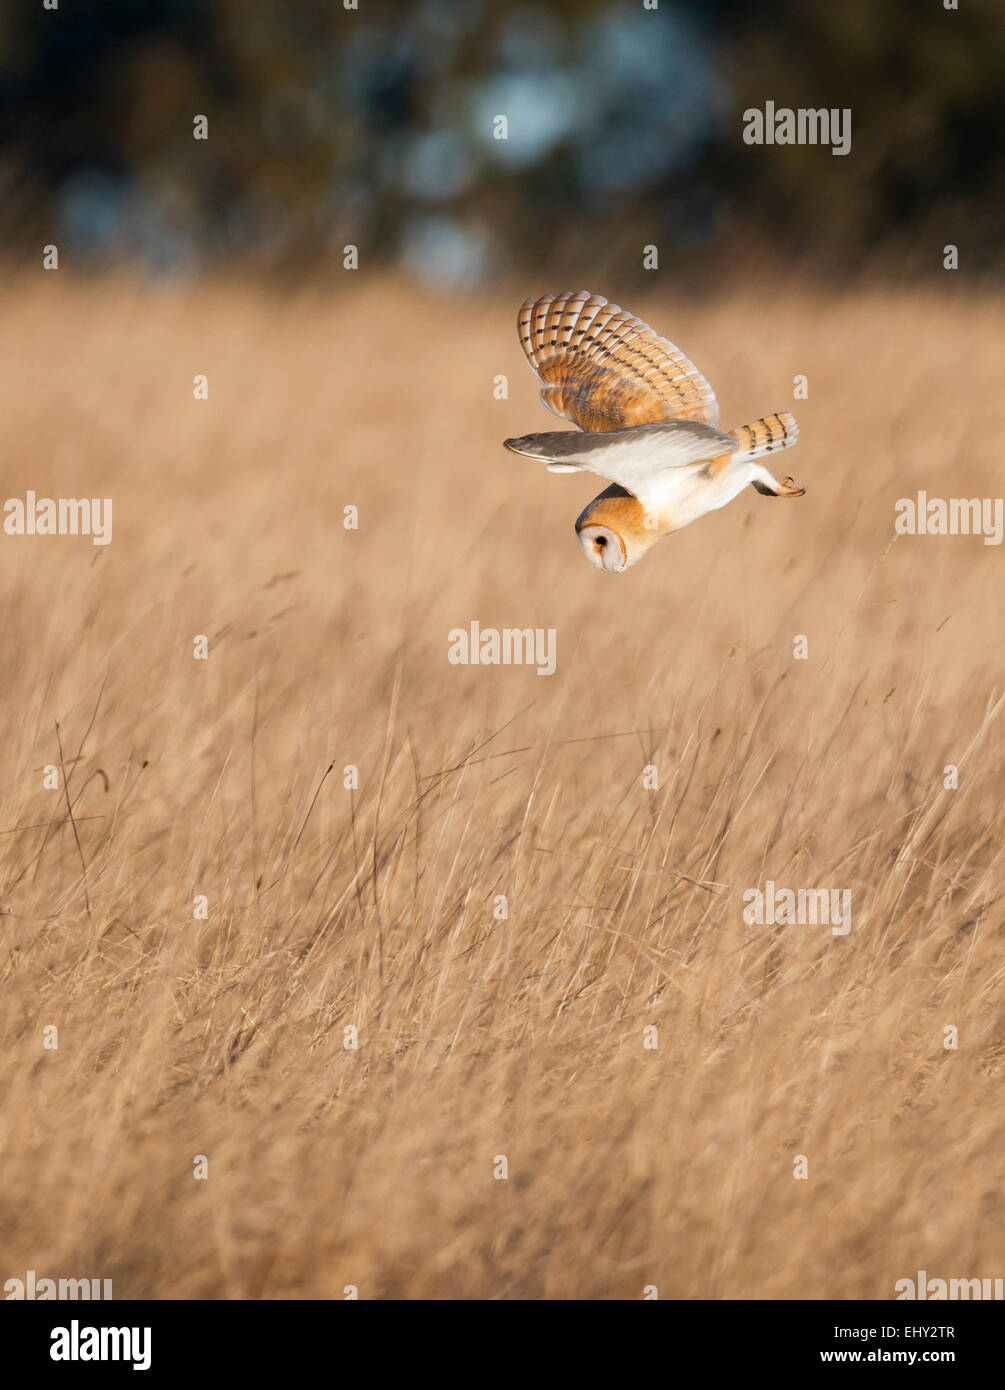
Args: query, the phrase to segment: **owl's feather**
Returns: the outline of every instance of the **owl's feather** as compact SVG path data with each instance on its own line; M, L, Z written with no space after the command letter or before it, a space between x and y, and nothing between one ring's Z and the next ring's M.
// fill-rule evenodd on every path
M559 431L533 434L505 440L504 445L513 452L545 462L551 472L590 472L616 483L644 501L659 502L666 490L665 474L669 471L705 462L734 449L732 437L702 422L679 420L604 432Z
M526 300L517 318L520 341L532 367L544 387L540 398L549 410L589 432L608 432L632 426L679 419L718 425L719 409L713 389L686 356L670 342L658 336L646 323L599 296L582 291Z
M787 412L778 412L741 427L732 432L736 457L746 460L753 459L791 447L797 442L798 427L794 416Z

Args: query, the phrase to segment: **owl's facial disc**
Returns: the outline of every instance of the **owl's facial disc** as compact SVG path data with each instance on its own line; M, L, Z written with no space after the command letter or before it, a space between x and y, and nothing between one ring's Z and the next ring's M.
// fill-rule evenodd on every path
M621 572L627 565L627 554L625 545L621 537L614 531L602 525L590 524L577 530L579 542L588 561L597 568L613 573Z

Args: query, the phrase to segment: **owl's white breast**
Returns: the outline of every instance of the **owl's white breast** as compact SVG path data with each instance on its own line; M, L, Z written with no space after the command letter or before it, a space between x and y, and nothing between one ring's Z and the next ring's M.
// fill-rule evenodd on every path
M664 470L654 477L647 489L647 496L639 499L649 508L657 511L662 521L676 528L685 526L708 512L726 506L751 482L751 463L739 460L729 464L716 476L711 476L707 464L696 464Z

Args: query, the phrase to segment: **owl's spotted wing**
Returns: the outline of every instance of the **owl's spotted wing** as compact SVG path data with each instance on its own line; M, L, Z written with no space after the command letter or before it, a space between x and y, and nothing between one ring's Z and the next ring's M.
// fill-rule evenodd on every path
M541 400L552 412L590 432L609 431L637 425L680 419L719 425L719 408L713 389L686 356L637 317L602 298L582 290L526 300L517 318L520 340L531 366L542 383Z

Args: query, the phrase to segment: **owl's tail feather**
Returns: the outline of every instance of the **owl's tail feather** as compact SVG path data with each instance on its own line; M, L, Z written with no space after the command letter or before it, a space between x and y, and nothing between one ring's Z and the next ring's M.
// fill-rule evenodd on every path
M742 426L731 433L736 443L734 458L753 459L788 448L797 442L798 428L795 418L788 412L773 413L753 423Z

